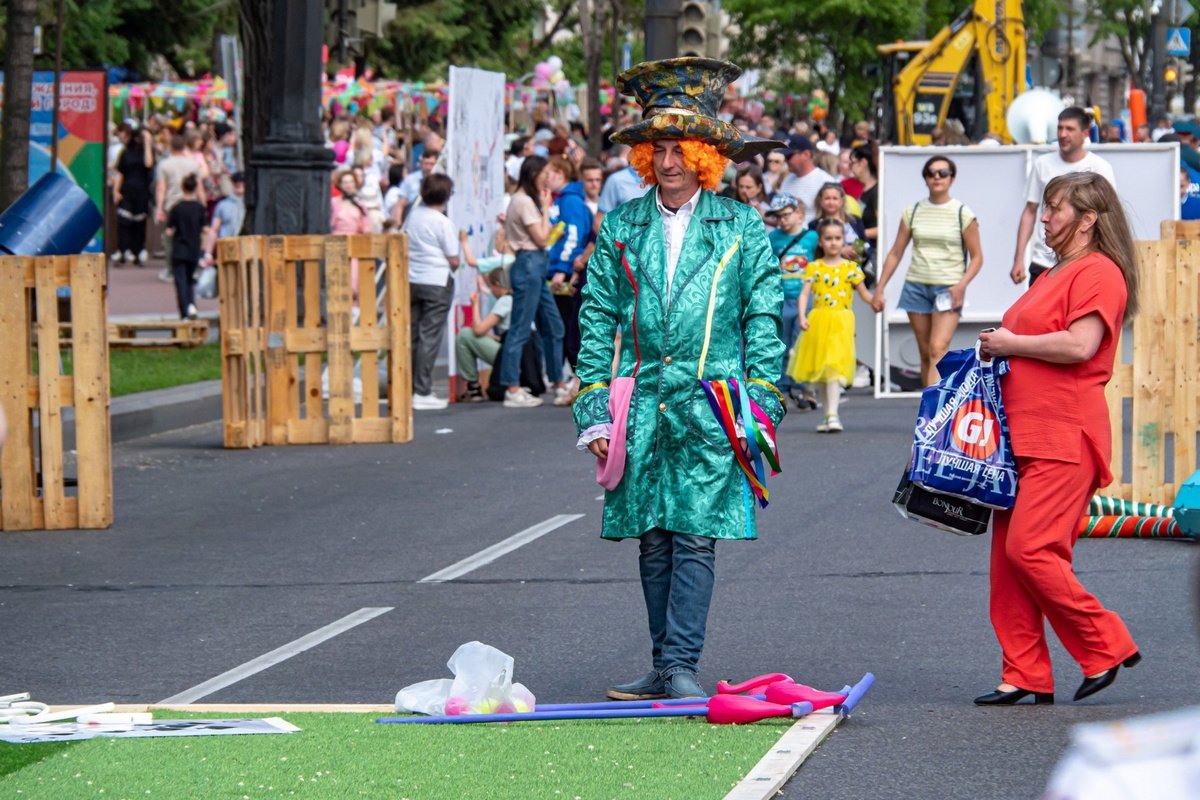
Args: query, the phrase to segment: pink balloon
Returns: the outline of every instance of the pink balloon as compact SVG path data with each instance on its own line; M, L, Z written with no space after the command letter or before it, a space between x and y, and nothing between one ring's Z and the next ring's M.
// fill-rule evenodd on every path
M539 76L535 76L531 82L531 86L535 89L544 89L549 87L550 83L547 77Z
M553 67L549 64L545 62L541 62L536 65L534 71L536 76L549 80L554 71Z

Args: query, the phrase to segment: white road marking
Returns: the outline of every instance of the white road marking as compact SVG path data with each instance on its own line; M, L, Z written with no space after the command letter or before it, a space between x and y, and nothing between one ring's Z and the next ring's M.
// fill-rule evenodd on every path
M158 705L187 705L269 668L374 618L390 611L394 607L366 607L352 613L334 622L187 690L160 701Z
M537 524L450 566L420 579L419 583L440 583L453 580L495 561L508 553L584 516L583 514L566 514L556 516Z
M595 500L599 501L603 500L605 495L601 494L596 497Z

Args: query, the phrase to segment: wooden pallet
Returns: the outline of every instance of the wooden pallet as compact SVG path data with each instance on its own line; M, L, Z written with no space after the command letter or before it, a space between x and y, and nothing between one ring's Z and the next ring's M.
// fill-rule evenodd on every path
M0 351L0 401L8 423L8 437L0 456L0 531L109 527L113 513L109 376L106 316L105 256L101 255L42 257L0 257L0 328L5 334ZM61 371L57 289L68 286L75 336L70 343L71 375ZM76 451L74 493L64 465L63 409L73 408Z
M191 348L200 346L206 343L209 333L209 324L207 320L164 319L160 320L141 320L109 322L109 349L160 348ZM144 336L145 333L162 334L157 336Z
M1200 432L1200 360L1198 356L1200 305L1200 222L1163 221L1161 239L1136 243L1140 264L1140 312L1133 320L1133 363L1117 363L1107 391L1113 447L1112 466L1116 481L1105 493L1136 501L1171 504L1181 483L1198 468L1197 437ZM1131 414L1129 440L1124 436L1127 403ZM1125 453L1131 456L1132 474L1123 475Z
M410 328L406 236L298 236L246 237L222 240L218 246L221 323L223 400L226 447L252 447L264 444L329 444L406 442L412 439ZM381 414L380 365L387 374L387 411ZM359 303L352 300L351 274L358 270ZM353 388L357 372L360 376L361 402Z

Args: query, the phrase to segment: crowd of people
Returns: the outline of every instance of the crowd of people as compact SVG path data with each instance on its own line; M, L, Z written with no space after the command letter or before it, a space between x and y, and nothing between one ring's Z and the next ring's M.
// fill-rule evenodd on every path
M629 147L611 142L611 131L634 122L631 116L602 132L603 151L589 158L583 125L558 121L539 107L527 127L507 135L505 208L487 258L476 258L443 213L455 187L443 173L444 132L435 119L406 130L393 110L385 108L370 115L327 117L324 128L333 157L330 232L337 234L404 232L409 236L415 409L442 409L449 401L433 392L433 368L444 343L456 269L465 263L481 270L466 323L454 336L462 387L458 399L477 403L494 397L510 408L537 407L546 395L555 405L568 406L580 388L573 375L579 346L580 293L601 220L619 206L648 190L629 161ZM779 385L798 410L825 409L818 431L839 432L838 397L842 387L869 382L869 369L854 358L852 293L857 292L878 313L884 306L884 291L910 244L913 252L899 306L907 312L920 350L922 384L930 384L956 330L967 287L982 267L982 248L973 212L951 194L958 168L950 157L931 158L923 170L929 196L903 212L889 252L878 254L878 148L870 124L860 120L845 137L819 123L802 120L785 127L770 115L750 121L735 102L727 109L733 125L747 135L774 139L787 145L725 169L718 191L755 209L765 224L784 279L783 339L790 350ZM161 225L167 265L159 277L175 283L180 316L194 318L197 274L211 264L217 239L241 232L245 211L235 129L225 123L172 125L154 117L143 128L129 121L119 127L108 159L119 230L112 260L117 266L147 263L147 223ZM1032 281L1050 263L1036 219L1045 182L1069 171L1098 171L1112 179L1107 163L1083 147L1093 120L1083 109L1071 109L1059 131L1059 152L1037 159L1019 226L1012 280L1024 282L1026 244L1033 240ZM1135 131L1137 140L1181 142L1181 200L1184 218L1200 217L1200 129L1190 120ZM490 386L481 385L477 361L492 367ZM1108 124L1100 129L1107 141L1123 132ZM837 251L827 249L837 228ZM188 213L171 214L182 201ZM184 191L189 175L196 187Z

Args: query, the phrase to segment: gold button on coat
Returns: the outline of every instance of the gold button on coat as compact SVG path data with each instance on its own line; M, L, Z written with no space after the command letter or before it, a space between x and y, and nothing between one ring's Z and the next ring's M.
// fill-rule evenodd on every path
M664 364L669 365L672 363L672 357L668 356L664 358Z
M660 411L661 412L665 412L667 409L667 405L664 403L660 403L658 407Z

